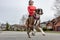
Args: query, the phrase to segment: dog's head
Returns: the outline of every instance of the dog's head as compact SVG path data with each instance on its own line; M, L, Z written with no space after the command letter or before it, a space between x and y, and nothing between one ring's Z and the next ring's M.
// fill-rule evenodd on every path
M44 14L43 13L43 10L40 8L39 8L35 10L36 13L40 15Z

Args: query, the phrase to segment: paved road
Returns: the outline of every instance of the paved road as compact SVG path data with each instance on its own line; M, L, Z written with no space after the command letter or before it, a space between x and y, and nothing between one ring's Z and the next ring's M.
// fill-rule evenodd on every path
M27 34L25 33L27 32L10 32L6 31L8 32L0 32L0 40L60 40L60 34L56 33L46 33L46 36L41 36L43 35L39 32L36 33L36 36L31 36L31 38L28 38Z

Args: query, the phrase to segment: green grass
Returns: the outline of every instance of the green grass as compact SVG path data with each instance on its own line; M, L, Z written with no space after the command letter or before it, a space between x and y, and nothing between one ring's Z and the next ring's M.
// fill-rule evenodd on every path
M47 33L56 33L60 34L60 31L44 31Z

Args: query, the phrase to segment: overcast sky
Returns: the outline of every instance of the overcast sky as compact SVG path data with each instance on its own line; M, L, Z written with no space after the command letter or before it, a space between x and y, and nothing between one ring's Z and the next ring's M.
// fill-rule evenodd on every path
M19 24L20 18L23 16L21 15L28 14L27 10L28 2L30 0L0 0L0 22L3 23L9 22L9 24L16 24L14 23L18 24L17 23ZM44 13L45 14L41 15L41 22L50 20L54 18L54 13L52 9L50 8L53 6L54 0L34 0L34 5L38 8L42 8Z

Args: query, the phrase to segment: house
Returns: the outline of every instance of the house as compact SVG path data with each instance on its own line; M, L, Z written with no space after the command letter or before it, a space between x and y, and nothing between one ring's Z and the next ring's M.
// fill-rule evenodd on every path
M60 31L60 20L56 22L54 26L55 26L55 31Z
M53 29L55 31L60 31L60 16L58 17L57 17L50 21L46 24L47 29Z
M24 25L14 24L15 25L11 25L10 29L11 27L11 30L17 31L18 30L22 30L20 31L25 30L25 26Z
M51 21L48 21L46 25L46 29L53 29L53 25Z
M55 27L55 31L60 31L60 16L56 18L56 21L54 25Z
M1 24L1 28L0 26L1 30L6 30L6 24Z
M47 27L46 26L46 22L42 22L41 24L40 22L40 26L43 28Z

